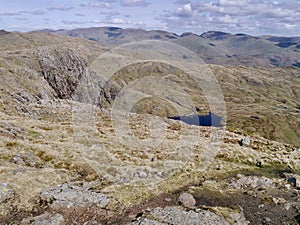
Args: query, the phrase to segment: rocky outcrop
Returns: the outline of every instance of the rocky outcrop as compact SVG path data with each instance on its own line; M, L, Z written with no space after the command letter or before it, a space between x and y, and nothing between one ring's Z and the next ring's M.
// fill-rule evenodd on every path
M232 183L232 186L243 189L244 188L250 188L254 189L257 188L264 189L273 185L273 181L271 179L264 177L248 176L250 177L243 177L238 180L237 181Z
M55 47L46 47L38 50L37 54L42 73L44 77L52 88L54 89L58 97L64 99L71 98L80 80L84 75L86 71L87 63L77 54L73 50L65 48L61 48L59 49Z
M58 98L63 99L73 99L77 101L100 106L107 106L111 104L121 88L114 82L106 79L99 74L100 71L96 72L88 68L87 62L80 57L77 53L72 50L67 48L45 47L38 50L37 54L42 73L47 82L54 90Z
M87 207L90 205L94 205L100 208L105 208L111 200L106 195L99 193L94 192L84 188L85 187L81 187L71 184L64 184L48 190L43 191L40 195L40 199L43 203L48 204L53 208L75 208L81 206Z
M36 217L32 217L26 218L21 221L21 224L25 224L40 225L65 225L64 217L62 215L58 214L55 214L45 213Z
M227 221L221 217L209 211L198 209L195 211L191 210L187 211L180 207L168 207L164 208L156 208L151 211L149 217L153 218L151 221L146 218L141 218L137 221L127 225L133 225L137 224L144 225L157 225L170 224L193 225L230 225Z
M102 224L101 221L105 221L109 220L111 216L115 213L114 209L117 208L119 209L120 206L115 206L114 201L106 195L99 192L94 191L90 189L89 183L83 183L83 185L77 185L73 183L66 183L51 189L45 190L40 193L40 204L49 208L51 212L56 213L50 217L45 218L43 221L54 221L58 220L62 223L56 223L60 225L63 224ZM39 224L45 224L43 223L36 223Z
M82 77L72 96L72 99L77 101L94 105L102 107L109 107L113 102L118 93L120 92L121 88L115 81L107 80L100 74L89 68Z

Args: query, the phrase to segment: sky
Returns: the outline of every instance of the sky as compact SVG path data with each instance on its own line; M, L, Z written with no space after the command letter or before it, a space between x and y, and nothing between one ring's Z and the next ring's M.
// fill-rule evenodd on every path
M11 31L27 31L43 29L69 29L89 27L96 27L111 26L125 28L141 28L147 30L165 30L179 34L186 32L191 32L199 34L210 30L234 33L244 33L254 35L300 36L300 0L57 0L0 0L0 29Z

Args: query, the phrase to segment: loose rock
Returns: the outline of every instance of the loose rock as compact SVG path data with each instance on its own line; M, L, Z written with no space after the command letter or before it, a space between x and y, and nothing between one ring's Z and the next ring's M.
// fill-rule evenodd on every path
M246 137L242 138L239 142L239 143L241 146L245 146L250 145L250 138L249 137Z
M0 183L0 203L2 203L9 199L10 199L14 196L14 192L13 191L10 187L8 183Z
M193 208L195 206L196 202L195 198L190 194L188 193L184 193L180 195L178 199L179 203L186 208Z
M147 176L148 176L146 172L141 171L140 173L139 171L139 177L142 178L147 178Z

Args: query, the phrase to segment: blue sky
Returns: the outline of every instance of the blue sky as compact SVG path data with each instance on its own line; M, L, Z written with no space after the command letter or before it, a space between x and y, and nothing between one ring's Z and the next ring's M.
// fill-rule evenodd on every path
M286 36L300 36L300 0L186 0L172 0L168 1L164 0L67 0L63 1L55 0L0 0L0 29L12 31L26 31L49 28L50 29L72 29L80 27L115 26L125 28L142 28L147 30L156 29L166 30L180 34L184 32L192 32L200 34L209 30L216 30L234 33L245 33L255 35L262 35L266 34Z

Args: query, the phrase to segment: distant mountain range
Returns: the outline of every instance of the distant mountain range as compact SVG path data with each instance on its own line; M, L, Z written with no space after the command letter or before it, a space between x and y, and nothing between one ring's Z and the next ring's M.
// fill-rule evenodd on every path
M45 29L37 32L46 32L64 35L74 37L80 37L97 42L104 46L112 47L135 41L148 40L159 40L173 42L185 47L193 51L207 63L211 64L228 65L241 65L248 66L269 67L278 66L282 67L287 66L293 66L300 67L300 37L286 37L264 36L252 36L245 34L233 34L216 31L209 31L200 35L188 32L179 35L165 31L157 30L148 31L141 29L124 29L116 27L94 27L90 28L82 28L71 30L53 30Z

